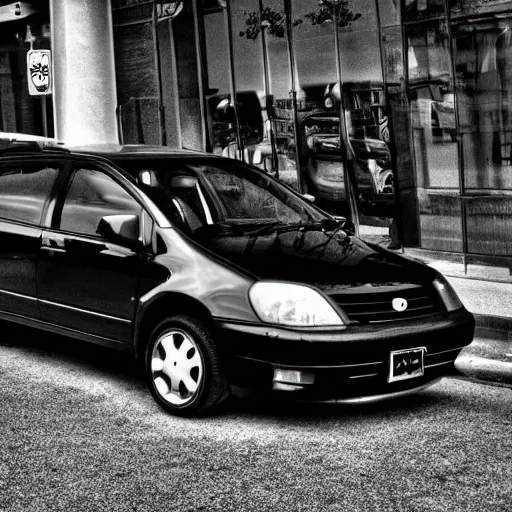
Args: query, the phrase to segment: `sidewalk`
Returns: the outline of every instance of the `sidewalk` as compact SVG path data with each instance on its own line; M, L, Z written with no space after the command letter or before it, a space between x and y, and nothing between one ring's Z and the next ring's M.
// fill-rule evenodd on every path
M462 351L456 362L457 369L462 373L472 378L512 385L512 270L505 268L471 265L464 269L463 262L445 259L428 251L407 248L396 253L424 263L438 270L446 277L458 294L465 307L475 315L476 323L475 339L471 345ZM387 247L390 241L386 229L369 226L361 226L360 235L365 240Z
M462 351L456 362L457 369L462 373L470 377L482 380L503 383L512 384L512 282L488 280L491 272L498 273L497 269L484 269L483 279L476 279L474 269L471 274L461 277L460 268L449 262L441 260L431 261L418 257L417 253L413 255L406 249L403 254L424 262L444 274L459 296L465 307L475 315L476 323L475 339L471 345Z
M456 362L456 366L459 371L467 376L483 380L512 384L512 284L484 281L468 278L452 277L447 272L446 277L458 294L465 307L475 315L476 323L475 338L472 344L461 352Z

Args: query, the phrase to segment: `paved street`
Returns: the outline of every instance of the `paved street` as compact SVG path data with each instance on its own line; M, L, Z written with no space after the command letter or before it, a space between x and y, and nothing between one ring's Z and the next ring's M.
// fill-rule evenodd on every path
M217 417L198 420L177 419L162 412L155 404L129 357L66 339L17 330L8 335L3 323L0 345L0 511L126 511L264 510L431 511L508 511L512 509L512 389L474 383L460 379L447 379L413 398L363 407L276 407L232 400Z

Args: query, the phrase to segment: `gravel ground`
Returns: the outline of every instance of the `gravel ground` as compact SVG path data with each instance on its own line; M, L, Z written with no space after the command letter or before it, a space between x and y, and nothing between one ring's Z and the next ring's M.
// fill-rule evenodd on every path
M232 399L216 417L197 420L179 419L166 414L154 403L130 357L65 339L52 339L28 331L15 336L24 340L11 345L5 333L0 344L0 511L218 511L332 511L508 511L512 509L512 390L449 378L413 398L361 407L280 407Z

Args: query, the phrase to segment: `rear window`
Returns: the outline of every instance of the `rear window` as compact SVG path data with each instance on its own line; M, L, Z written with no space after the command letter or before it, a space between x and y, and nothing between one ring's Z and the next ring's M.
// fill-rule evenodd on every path
M18 221L38 225L40 224L45 203L48 199L59 171L58 165L47 165L47 163L25 165L7 164L0 167L0 218L12 221Z

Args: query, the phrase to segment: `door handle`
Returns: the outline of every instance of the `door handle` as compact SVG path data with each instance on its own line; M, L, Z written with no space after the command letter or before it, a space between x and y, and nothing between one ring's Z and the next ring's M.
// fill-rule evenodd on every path
M49 256L53 256L57 253L66 253L66 249L64 245L63 240L59 239L45 237L42 242L41 251L48 253Z
M71 253L75 253L83 255L97 255L101 252L107 249L106 245L100 242L100 243L89 241L78 240L72 239L64 239L64 244L65 250Z
M57 253L65 253L67 252L65 248L56 247L46 246L42 246L40 250L46 252L51 256Z

